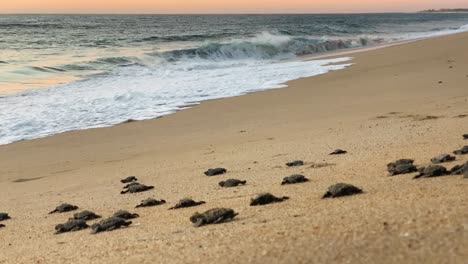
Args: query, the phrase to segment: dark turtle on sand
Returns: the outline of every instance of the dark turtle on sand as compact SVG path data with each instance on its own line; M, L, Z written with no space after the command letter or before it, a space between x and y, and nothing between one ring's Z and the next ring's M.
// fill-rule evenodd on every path
M128 184L123 187L123 189L127 189L132 186L138 185L142 185L140 183L136 182L132 182Z
M468 139L468 134L464 134L463 137L465 140Z
M448 154L442 154L440 155L435 157L431 159L431 161L432 163L437 164L447 162L453 161L457 158Z
M129 176L121 180L121 183L128 183L139 180L134 176Z
M167 202L164 200L158 200L151 198L147 198L149 199L142 200L140 204L136 206L136 208L141 207L148 207L164 204Z
M227 172L228 171L224 168L216 168L212 169L209 169L203 173L207 176L214 176L223 174Z
M468 154L468 145L467 145L462 148L458 150L455 150L453 153L456 155L461 155Z
M250 206L253 206L264 205L272 203L281 202L290 198L286 196L281 197L277 197L273 195L270 193L263 193L256 196L256 197L251 199Z
M4 224L0 224L0 228L2 228L6 226Z
M281 184L282 185L288 184L292 184L301 183L309 181L305 176L297 174L295 174L287 177L283 178L283 180Z
M56 207L53 211L49 212L49 214L56 213L62 213L70 211L76 210L80 207L77 206L65 203L62 204Z
M304 164L305 163L301 160L296 160L294 161L293 161L286 163L286 166L290 167L303 166Z
M86 210L78 213L75 213L71 219L79 220L83 220L87 221L96 219L101 218L101 216L96 214L95 213L91 211Z
M176 205L168 209L170 209L170 210L174 209L183 208L189 207L196 206L203 204L205 204L205 201L198 201L198 202L188 198L187 198L180 200Z
M353 185L344 183L338 183L329 187L327 192L322 196L322 200L324 198L335 198L337 197L348 196L363 193L362 189L359 188Z
M234 212L234 210L227 208L215 208L206 211L203 213L196 213L190 217L190 221L197 227L198 227L209 224L216 224L224 222L233 219L236 215L237 217L238 213Z
M345 154L348 152L346 151L341 149L337 149L335 150L328 155L336 155Z
M77 219L71 219L69 220L63 224L59 224L55 226L55 230L56 230L55 234L57 234L85 229L89 227L86 222L85 220Z
M9 213L1 213L0 211L0 221L2 221L12 218L7 214Z
M235 187L241 185L245 185L246 183L246 181L244 180L232 179L228 179L224 181L220 181L218 184L222 187Z
M123 210L119 210L112 215L113 217L117 217L125 219L133 219L139 217L139 215L135 213L131 213L127 211Z
M415 172L417 171L417 169L415 165L413 165L414 160L410 159L400 159L396 161L391 163L387 163L387 169L389 173L391 176Z
M92 229L91 233L94 234L105 231L111 231L122 227L126 227L133 223L131 222L133 221L127 221L126 219L112 216L99 222L99 223L92 225L91 228Z
M423 167L419 168L419 174L414 177L414 179L420 178L425 177L423 178L430 177L435 177L448 175L449 173L445 167L438 165L429 165L431 166Z
M139 184L130 186L125 190L121 191L121 194L130 193L135 193L142 192L153 189L155 187L153 186L149 186L142 184Z

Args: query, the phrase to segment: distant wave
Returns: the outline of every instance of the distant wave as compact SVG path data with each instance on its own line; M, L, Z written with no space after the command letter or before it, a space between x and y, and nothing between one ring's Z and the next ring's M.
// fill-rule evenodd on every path
M178 41L182 42L187 41L204 41L218 38L222 38L229 37L237 35L236 33L218 33L216 34L197 34L183 35L161 36L154 36L141 39L134 41L137 42L150 42L154 41L169 42L174 42Z

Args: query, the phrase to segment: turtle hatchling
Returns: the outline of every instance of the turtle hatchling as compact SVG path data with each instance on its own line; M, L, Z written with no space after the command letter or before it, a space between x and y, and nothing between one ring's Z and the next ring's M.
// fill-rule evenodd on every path
M322 196L322 200L324 198L335 198L337 197L348 196L363 193L362 189L359 188L353 185L344 183L338 183L329 187L327 192Z
M171 209L169 210L175 209L184 208L188 207L197 206L205 203L205 201L198 201L198 202L188 198L186 198L181 200L176 204L176 205L168 209Z
M130 193L134 193L143 192L149 190L154 189L154 186L149 186L142 184L139 184L130 186L125 190L121 191L121 194Z
M400 159L396 161L391 163L387 163L387 170L391 176L408 173L417 172L417 169L415 165L413 165L414 160L410 159Z
M111 231L122 227L126 227L133 223L131 222L133 221L128 221L125 219L118 217L114 217L114 216L103 220L91 226L92 231L90 233L94 234L105 231Z
M244 180L232 179L228 179L224 181L220 181L218 184L222 187L235 187L241 185L245 185L246 183L246 181Z
M62 213L70 211L77 210L78 208L78 206L73 205L65 203L62 204L56 207L53 211L49 212L49 214L56 213Z
M127 211L123 210L119 210L112 215L113 217L117 217L125 219L133 219L139 217L139 215L135 213L131 213Z
M9 213L0 213L0 221L2 221L12 218L7 214Z
M158 200L151 198L147 198L149 199L142 200L140 204L136 206L136 208L143 207L148 207L164 204L167 202L164 200Z
M458 150L455 150L453 153L456 155L461 155L468 154L468 145L467 145L462 148Z
M304 164L305 163L301 160L296 160L294 161L293 161L286 163L286 166L290 167L303 166Z
M341 149L337 149L335 150L328 155L338 155L345 154L348 152L346 151Z
M457 158L448 154L442 154L440 155L435 157L431 159L431 162L435 164L439 164L440 163L453 161Z
M283 180L281 184L282 185L288 184L292 184L301 183L309 181L305 176L297 174L295 174L287 177L283 178Z
M61 224L59 224L55 226L55 230L56 230L55 234L63 233L67 232L76 231L88 228L89 226L86 222L85 220L77 219L71 219L66 222L67 223Z
M132 182L128 184L123 187L123 189L127 189L132 186L139 185L141 184L137 182Z
M281 197L277 197L273 195L270 193L262 193L251 199L250 206L253 206L264 205L272 203L281 202L288 199L290 198L286 196Z
M449 174L449 173L445 167L438 165L432 165L425 167L421 167L419 170L419 174L414 177L414 179L420 178L444 176Z
M121 183L128 183L139 180L134 176L129 176L121 180Z
M201 213L196 213L190 217L190 221L197 227L198 227L209 224L216 224L224 222L233 219L236 215L237 217L238 213L234 212L234 210L227 208L216 208L208 210L206 212L199 214Z
M227 172L228 171L224 168L216 168L212 169L209 169L203 173L207 176L214 176L223 174Z
M72 219L79 220L83 220L87 221L96 219L101 218L101 216L96 214L95 213L91 211L86 210L78 213L76 213L74 214Z

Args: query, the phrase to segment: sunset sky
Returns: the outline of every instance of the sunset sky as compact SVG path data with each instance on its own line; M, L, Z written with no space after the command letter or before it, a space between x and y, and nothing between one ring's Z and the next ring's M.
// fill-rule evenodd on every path
M339 12L381 12L404 11L415 11L432 8L443 8L468 7L468 0L351 0L249 0L0 0L0 13L156 13L277 13L317 13L330 12L334 13Z

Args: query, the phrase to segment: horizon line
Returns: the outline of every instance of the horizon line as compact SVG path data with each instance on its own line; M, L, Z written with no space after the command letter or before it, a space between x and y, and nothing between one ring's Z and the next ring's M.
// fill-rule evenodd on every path
M407 13L421 13L427 10L421 10L419 11L400 11L368 12L319 12L315 13L311 12L304 13L300 12L288 12L284 13L280 12L276 13L275 12L269 13L66 13L68 12L60 13L37 13L33 12L29 13L0 13L0 15L309 15L344 14L384 14Z

